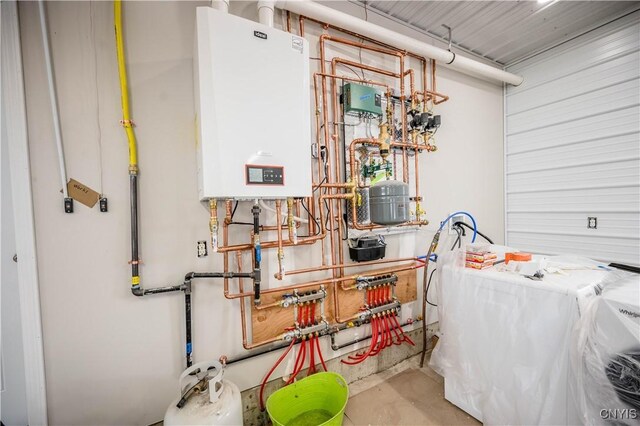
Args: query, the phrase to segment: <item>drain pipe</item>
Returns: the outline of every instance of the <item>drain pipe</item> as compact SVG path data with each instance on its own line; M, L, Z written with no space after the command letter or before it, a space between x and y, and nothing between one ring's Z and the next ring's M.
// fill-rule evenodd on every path
M310 0L279 0L275 2L275 7L300 15L305 16L343 28L355 33L374 39L399 49L410 51L425 57L434 59L443 65L472 76L503 82L516 86L520 85L523 81L523 77L499 69L426 43L339 11Z

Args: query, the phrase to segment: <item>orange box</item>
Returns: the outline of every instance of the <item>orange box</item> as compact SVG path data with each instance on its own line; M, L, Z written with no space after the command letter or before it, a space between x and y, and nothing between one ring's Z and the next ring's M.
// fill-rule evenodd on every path
M533 258L532 257L531 253L521 252L513 252L509 253L505 253L505 264L508 264L510 260L517 261L529 261Z

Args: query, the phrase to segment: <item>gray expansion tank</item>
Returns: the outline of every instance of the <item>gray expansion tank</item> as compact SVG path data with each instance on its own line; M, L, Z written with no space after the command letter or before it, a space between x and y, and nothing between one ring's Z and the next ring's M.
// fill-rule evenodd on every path
M409 221L409 211L410 207L409 196L409 188L407 184L401 181L389 180L379 182L370 187L369 199L370 211L370 218L371 222L382 225L397 225Z

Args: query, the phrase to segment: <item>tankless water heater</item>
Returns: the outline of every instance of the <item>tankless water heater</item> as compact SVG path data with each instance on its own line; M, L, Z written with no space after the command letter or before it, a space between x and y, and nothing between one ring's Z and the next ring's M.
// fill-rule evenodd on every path
M198 7L197 12L197 26L194 58L199 194L201 200L213 198L278 198L311 196L311 154L309 52L307 41L295 35L207 7Z

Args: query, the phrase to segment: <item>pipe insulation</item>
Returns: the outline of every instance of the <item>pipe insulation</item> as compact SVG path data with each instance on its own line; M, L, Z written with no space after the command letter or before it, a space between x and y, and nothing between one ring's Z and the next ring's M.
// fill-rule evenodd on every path
M62 139L61 128L57 99L55 81L54 77L52 60L50 50L50 43L44 1L39 0L38 4L43 45L45 60L48 88L56 146L57 150L62 190L64 198L68 198L67 185L67 177L65 159Z
M361 19L309 0L280 0L275 2L276 8L283 9L296 14L306 16L316 20L328 23L398 48L413 52L426 58L431 58L447 67L472 76L503 82L516 86L520 85L524 80L522 76L516 75L477 61L434 46Z

